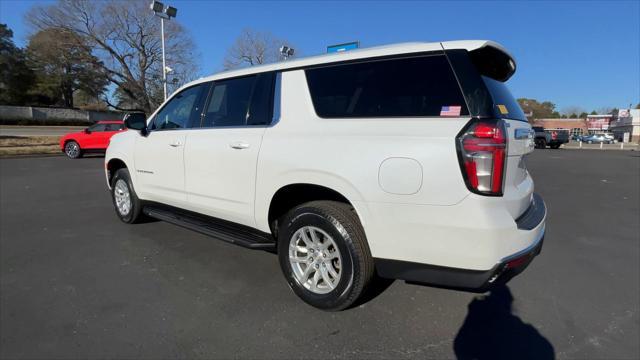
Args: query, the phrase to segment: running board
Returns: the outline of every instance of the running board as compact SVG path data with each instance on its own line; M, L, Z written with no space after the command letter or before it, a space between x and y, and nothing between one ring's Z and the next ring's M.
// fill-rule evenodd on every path
M215 238L233 244L252 249L257 249L271 251L275 251L276 247L276 243L271 235L251 228L226 221L178 209L152 206L144 206L143 213L153 218L171 223Z

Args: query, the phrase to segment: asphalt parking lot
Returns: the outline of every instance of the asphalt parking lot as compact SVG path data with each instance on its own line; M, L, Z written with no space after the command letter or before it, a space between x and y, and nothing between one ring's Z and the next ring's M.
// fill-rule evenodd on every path
M72 160L61 157L0 159L0 358L450 358L454 357L497 358L640 358L640 153L631 151L565 150L536 150L526 162L548 207L548 231L542 253L523 274L484 299L479 295L394 282L379 295L353 309L337 313L324 313L303 303L287 287L273 254L239 248L160 221L133 226L122 224L115 215L103 179L103 158Z

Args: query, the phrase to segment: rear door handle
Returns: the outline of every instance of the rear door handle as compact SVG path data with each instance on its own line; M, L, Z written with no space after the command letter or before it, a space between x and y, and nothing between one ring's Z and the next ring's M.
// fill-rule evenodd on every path
M181 141L178 140L174 141L175 142L169 144L169 146L174 147L178 147L182 145Z
M229 146L234 149L246 149L250 147L250 144L243 142L236 142L229 144Z

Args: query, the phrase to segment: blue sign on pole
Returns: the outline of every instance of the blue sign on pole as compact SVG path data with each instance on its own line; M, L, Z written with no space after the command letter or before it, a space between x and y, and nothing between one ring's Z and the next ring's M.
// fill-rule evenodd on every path
M359 42L351 42L349 43L348 43L333 45L327 47L327 53L341 52L345 51L359 48Z

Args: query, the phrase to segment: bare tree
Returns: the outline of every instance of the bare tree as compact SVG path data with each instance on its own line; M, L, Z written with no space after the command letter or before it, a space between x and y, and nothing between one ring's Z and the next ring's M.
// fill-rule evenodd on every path
M56 4L36 6L27 14L26 19L37 30L52 28L66 31L75 35L79 44L86 44L99 61L95 65L103 69L108 79L116 88L113 97L106 96L105 100L111 106L120 110L140 110L150 113L162 102L162 70L160 28L159 21L148 8L148 0L123 1L111 0L99 1L77 0L59 0ZM197 71L195 47L188 33L175 21L166 21L165 26L167 63L174 71L169 78L178 80L169 82L173 89L194 78Z
M228 51L224 59L223 66L225 70L276 62L282 60L279 48L284 45L291 47L290 42L276 37L268 32L259 32L249 28L245 28Z

